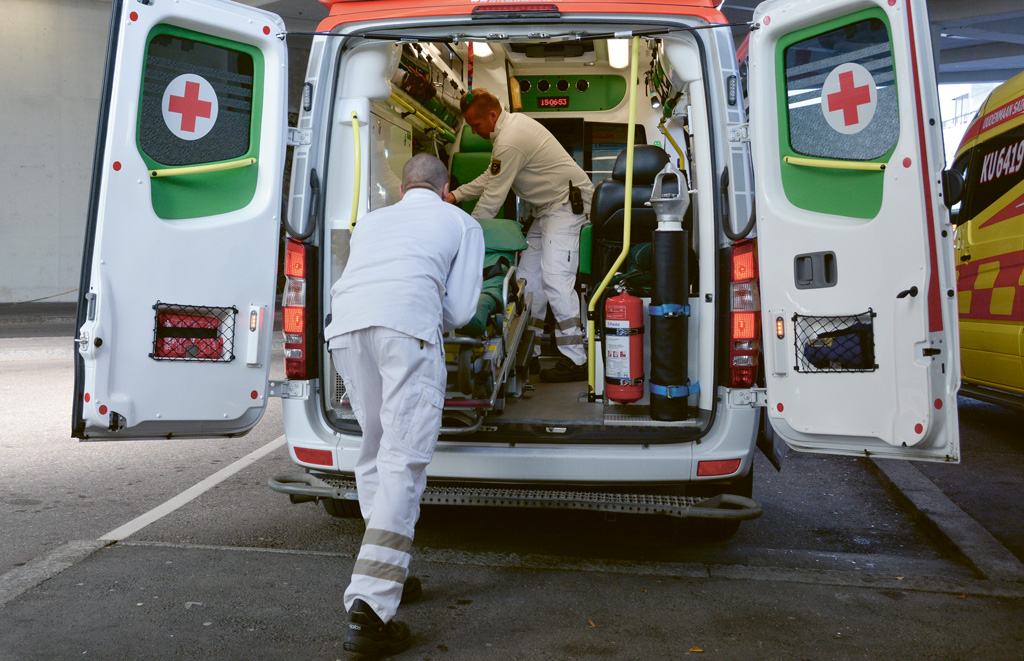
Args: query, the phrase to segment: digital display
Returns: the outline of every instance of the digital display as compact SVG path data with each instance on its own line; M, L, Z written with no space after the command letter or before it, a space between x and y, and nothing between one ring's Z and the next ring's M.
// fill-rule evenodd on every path
M569 96L559 96L557 97L538 97L537 102L539 108L567 108L569 105Z

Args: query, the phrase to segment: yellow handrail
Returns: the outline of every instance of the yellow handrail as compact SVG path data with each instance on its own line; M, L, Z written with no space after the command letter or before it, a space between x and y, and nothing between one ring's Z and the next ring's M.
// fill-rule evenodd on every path
M681 164L686 163L686 159L684 153L678 144L665 127L666 118L663 117L659 123L658 128L674 148L678 154L680 159L680 168L685 167Z
M231 161L201 165L149 170L151 178L188 175L213 172L250 166L257 162L257 158L252 157Z
M353 129L354 155L353 163L354 171L353 200L350 221L350 234L354 229L358 212L358 207L360 195L361 177L361 151L359 125L357 112L353 111L351 117L351 122Z
M787 163L793 165L809 167L833 169L858 170L863 171L883 171L887 168L885 163L872 163L856 161L849 161L825 159L814 159L790 156L786 156L782 159Z
M455 142L455 135L450 131L448 127L433 117L429 112L417 107L414 99L402 97L407 93L398 89L393 89L390 100L400 105L429 126L440 133L445 140L449 142Z
M594 292L588 305L588 386L590 395L595 395L595 332L594 311L598 301L619 267L625 260L630 248L631 228L631 209L633 178L633 155L635 143L636 97L638 78L639 36L633 36L629 85L630 90L628 122L626 174L624 200L623 248L607 274Z

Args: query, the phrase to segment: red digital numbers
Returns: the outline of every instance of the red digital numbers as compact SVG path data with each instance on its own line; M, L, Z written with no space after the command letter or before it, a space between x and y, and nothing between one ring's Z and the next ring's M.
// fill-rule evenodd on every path
M538 107L543 108L565 108L569 106L569 97L561 96L563 97L540 97L538 100Z

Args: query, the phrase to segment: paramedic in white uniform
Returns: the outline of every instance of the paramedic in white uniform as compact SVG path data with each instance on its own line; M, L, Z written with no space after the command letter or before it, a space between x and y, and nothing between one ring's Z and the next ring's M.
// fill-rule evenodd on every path
M352 234L349 259L341 277L331 288L332 321L325 330L334 363L342 377L363 436L355 471L361 514L368 524L344 600L350 618L344 649L369 654L391 654L403 650L412 641L408 626L392 620L401 601L410 601L420 593L419 580L413 577L406 583L415 526L426 481L425 470L432 457L439 433L447 379L441 330L462 327L475 315L481 290L484 244L481 226L464 211L445 202L449 189L446 167L430 154L417 154L404 166L401 201L371 212L359 220Z
M518 273L527 280L526 291L532 293L531 324L542 333L547 307L550 303L556 326L556 345L563 356L554 367L540 371L543 381L574 381L587 379L586 352L583 340L579 301L574 290L579 258L579 234L586 221L594 189L590 179L551 133L539 122L525 115L504 112L495 96L483 89L474 89L469 104L463 97L462 106L465 121L476 135L493 140L492 159L488 171L449 194L448 201L454 203L480 198L471 214L476 218L493 218L505 201L509 189L531 205L534 221L527 233L528 248L521 257ZM573 213L569 199L569 182L581 190L583 207L582 213Z

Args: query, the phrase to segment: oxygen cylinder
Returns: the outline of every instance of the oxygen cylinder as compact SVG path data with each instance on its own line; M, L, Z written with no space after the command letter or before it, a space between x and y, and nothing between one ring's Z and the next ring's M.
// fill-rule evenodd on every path
M617 287L618 295L608 299L605 304L604 341L606 358L605 371L605 391L607 399L623 404L635 402L641 399L644 393L643 304L641 299L626 292L624 288Z
M690 383L688 376L688 334L689 320L688 289L689 232L683 228L684 216L689 204L684 175L669 162L655 178L650 204L655 211L659 228L653 232L652 243L654 272L649 310L651 331L650 417L655 421L684 421L689 415L688 397L699 392L699 385ZM672 194L664 184L666 180L675 180L677 190Z

